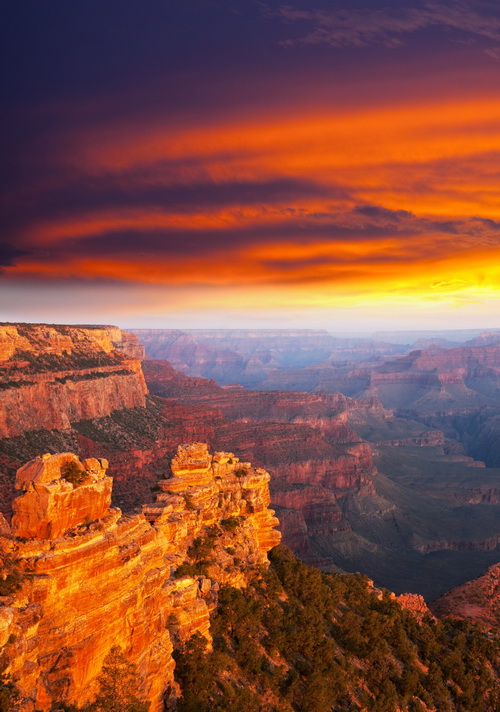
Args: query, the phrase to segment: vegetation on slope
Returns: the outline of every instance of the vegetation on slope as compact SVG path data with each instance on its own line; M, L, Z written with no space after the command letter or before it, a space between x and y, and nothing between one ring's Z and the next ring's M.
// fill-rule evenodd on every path
M193 637L183 652L176 652L176 677L184 694L178 704L178 712L344 712L353 711L382 712L438 710L442 712L493 712L500 709L500 692L496 689L500 667L500 643L469 622L448 620L436 621L429 615L421 622L396 602L389 592L375 589L367 578L359 575L325 574L300 562L283 546L271 551L272 568L243 591L227 587L221 589L218 608L213 620L214 650L206 653L204 639Z
M22 368L17 367L17 371L33 374L48 371L61 371L87 369L120 365L127 362L127 359L121 352L115 351L111 353L97 352L81 352L65 353L61 355L50 353L37 353L25 350L17 350L11 360L14 362L23 362Z
M81 708L63 702L54 704L50 712L148 712L149 704L141 699L137 694L138 678L136 667L128 661L119 647L115 646L110 651L104 661L101 673L98 678L98 690L94 701ZM19 695L13 683L8 676L0 675L0 712L14 712L18 709Z

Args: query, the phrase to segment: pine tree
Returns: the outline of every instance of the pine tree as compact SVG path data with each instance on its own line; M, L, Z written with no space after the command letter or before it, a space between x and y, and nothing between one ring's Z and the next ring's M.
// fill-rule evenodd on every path
M137 674L135 665L127 661L119 646L115 646L110 651L104 661L101 673L98 678L99 690L95 700L89 708L90 712L147 712L149 705L137 696Z

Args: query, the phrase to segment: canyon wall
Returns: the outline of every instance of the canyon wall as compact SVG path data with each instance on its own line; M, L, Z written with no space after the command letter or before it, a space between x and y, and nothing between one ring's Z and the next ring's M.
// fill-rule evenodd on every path
M142 372L140 360L143 356L143 350L136 337L115 327L76 327L51 325L0 325L0 438L19 436L28 431L43 430L66 430L71 428L71 423L86 419L106 416L114 411L144 406L147 389Z
M209 380L181 375L166 361L146 361L143 365L146 379L151 392L165 398L166 410L172 419L172 409L184 404L185 414L191 409L199 427L202 418L212 425L212 431L204 434L216 448L237 450L250 460L272 471L271 492L272 504L279 509L280 528L285 542L306 561L318 563L311 543L318 534L349 531L350 527L343 513L343 500L348 496L362 498L374 494L373 478L376 474L370 446L360 438L349 424L348 415L354 420L364 419L369 412L381 418L393 416L374 400L361 403L340 394L250 391L236 386L222 387ZM322 565L333 564L333 559L323 556Z
M141 695L151 703L150 712L161 712L164 702L173 704L178 691L174 683L172 650L196 632L204 635L210 647L209 612L216 606L218 586L223 583L242 588L253 573L268 565L267 551L280 541L273 512L269 507L268 473L224 452L210 453L204 443L179 446L168 477L158 482L155 502L144 506L142 512L123 516L119 509L109 507L111 486L104 459L81 462L72 453L40 456L18 471L17 486L25 492L14 503L15 514L11 528L2 520L0 550L4 566L0 602L0 665L15 681L21 697L20 711L48 710L54 701L81 705L93 697L104 659L113 646L119 645L129 661L137 666ZM77 468L81 474L80 483L71 481Z
M458 582L452 573L458 569L469 579L495 560L491 543L497 536L498 475L467 457L449 429L443 436L438 420L426 424L396 417L392 409L384 408L370 389L362 368L349 366L364 394L362 399L330 392L250 391L236 383L221 387L216 381L182 375L165 361L146 361L141 363L150 392L145 394L137 340L113 327L74 327L31 325L3 325L3 381L0 394L18 393L19 400L3 407L12 437L0 438L0 510L9 518L12 513L15 472L23 463L41 452L77 452L82 459L99 459L104 452L110 463L106 473L113 478L113 504L128 512L141 503L152 504L151 489L166 470L179 442L206 441L213 450L238 452L241 458L271 472L271 501L277 509L284 541L306 561L328 569L336 565L347 570L364 570L382 584L400 592L404 576L414 590L432 597ZM443 385L438 378L455 375L412 372L415 354L377 364L378 385L399 403L405 393L417 400L427 390L419 404L432 411L434 394L443 388L458 401L458 385ZM324 364L301 369L287 368L280 374L317 373L336 372L337 364ZM285 336L269 334L272 360L278 363ZM70 510L75 495L62 491L46 497L46 514L57 498L66 499ZM265 334L253 337L253 357L264 359ZM402 550L406 553L395 580L394 556ZM418 579L419 566L433 568L433 575ZM40 394L33 400L34 385L21 382L36 379ZM448 558L450 566L444 567L433 554ZM427 581L436 581L436 589L429 591ZM323 337L310 334L317 346ZM294 335L298 350L302 335Z

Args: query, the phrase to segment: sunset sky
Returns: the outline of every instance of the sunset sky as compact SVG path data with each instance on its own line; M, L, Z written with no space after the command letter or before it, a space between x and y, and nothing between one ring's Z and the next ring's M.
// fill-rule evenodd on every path
M2 233L0 237L0 321L113 323L127 327L316 327L344 330L500 327L500 3L496 0L298 0L289 5L264 0L6 0L1 31L4 73L2 131Z

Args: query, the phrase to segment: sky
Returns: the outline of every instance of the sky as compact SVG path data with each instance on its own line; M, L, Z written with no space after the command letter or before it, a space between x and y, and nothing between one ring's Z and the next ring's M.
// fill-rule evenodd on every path
M1 30L3 112L0 121L1 154L0 320L69 323L112 323L125 327L182 328L325 328L333 330L500 328L500 4L495 0L300 0L290 3L241 0L5 0Z

